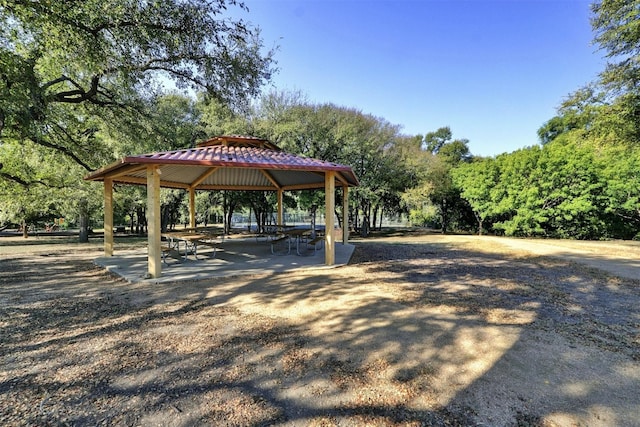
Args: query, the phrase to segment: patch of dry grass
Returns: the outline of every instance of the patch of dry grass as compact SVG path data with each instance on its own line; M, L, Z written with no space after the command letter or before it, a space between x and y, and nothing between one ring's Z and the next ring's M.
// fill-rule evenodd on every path
M622 360L636 368L640 353L640 323L636 310L640 297L636 282L592 274L591 270L558 259L508 255L489 242L484 246L476 241L457 244L445 236L426 242L395 237L391 240L360 241L349 267L331 271L304 272L186 284L130 286L91 266L91 253L70 253L46 257L13 255L0 261L0 334L0 417L5 425L325 425L434 426L493 425L554 425L560 407L572 422L586 424L608 413L598 412L596 404L622 409L637 403L637 380L626 378L632 387L612 384L620 378L610 373L611 388L619 394L618 401L602 402L596 393L588 414L571 400L551 399L541 376L523 379L526 390L493 379L517 370L507 363L522 363L522 352L509 358L509 353L528 346L525 337L535 337L534 348L554 349L559 355L578 350L601 355L602 370ZM567 374L545 374L555 383L567 382L594 361L585 355L583 364L573 358L574 369ZM536 367L541 357L536 353L526 363Z

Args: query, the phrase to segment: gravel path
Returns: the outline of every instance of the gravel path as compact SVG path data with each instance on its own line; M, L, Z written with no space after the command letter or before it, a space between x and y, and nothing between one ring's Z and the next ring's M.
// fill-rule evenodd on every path
M640 242L588 242L553 240L549 241L541 240L484 237L484 239L493 241L498 245L502 245L515 250L523 250L535 255L544 256L551 256L575 262L608 272L617 276L631 279L640 280Z

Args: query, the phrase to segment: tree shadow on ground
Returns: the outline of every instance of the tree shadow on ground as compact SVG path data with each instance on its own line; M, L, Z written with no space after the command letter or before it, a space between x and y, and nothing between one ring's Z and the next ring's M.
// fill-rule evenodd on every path
M547 258L518 259L460 250L448 245L368 245L354 255L355 265L337 270L182 283L131 286L102 273L86 262L61 256L33 271L28 258L0 261L1 339L0 416L10 424L68 424L251 425L333 423L396 425L543 425L548 417L585 422L600 416L604 423L622 425L640 415L636 391L640 380L631 373L638 367L638 316L635 310L640 299L636 283L584 271L573 264Z

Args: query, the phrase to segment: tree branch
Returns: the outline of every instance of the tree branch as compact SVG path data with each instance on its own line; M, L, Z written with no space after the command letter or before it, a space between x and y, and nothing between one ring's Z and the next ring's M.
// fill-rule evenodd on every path
M33 142L39 145L46 147L51 148L60 152L74 160L77 163L88 171L91 171L95 168L93 168L83 161L76 155L70 150L66 147L52 143L40 138L32 138Z
M65 81L70 81L71 83L76 85L76 87L79 87L75 82L63 74L62 76L58 78L45 83L42 87L43 91L54 85Z
M41 89L45 90L59 83L68 82L76 88L75 90L70 90L58 92L49 96L49 99L55 102L78 104L85 102L89 102L96 105L105 106L115 106L126 109L127 105L119 102L113 101L114 96L98 83L103 74L92 76L91 82L91 86L89 90L85 90L79 83L64 75L48 82L43 85ZM99 95L109 100L108 101L99 99Z
M14 175L4 172L0 172L0 177L16 183L26 188L34 184L38 184L50 188L62 188L64 187L50 185L49 183L40 180L28 181Z
M78 89L59 92L52 96L53 101L68 103L80 103L88 100L92 100L98 93L98 86L100 75L94 75L91 80L91 85L89 90L83 89L78 83L71 79L64 76L51 82L56 82L68 81Z
M140 71L151 70L160 71L164 71L168 73L179 77L192 82L197 85L206 89L207 85L198 79L193 77L186 72L181 72L177 70L162 66L153 66L149 65Z

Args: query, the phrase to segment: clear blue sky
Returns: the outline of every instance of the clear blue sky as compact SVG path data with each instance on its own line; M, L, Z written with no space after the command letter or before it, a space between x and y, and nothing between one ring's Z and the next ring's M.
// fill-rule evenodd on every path
M278 89L302 91L312 103L330 103L355 108L401 126L402 132L409 135L423 134L449 125L455 138L467 138L473 155L491 156L538 144L536 129L555 115L557 107L566 96L594 79L604 67L603 55L592 43L589 0L400 0L396 1L366 0L245 0L250 12L241 16L260 28L266 47L280 46L276 56L280 70L272 83Z

